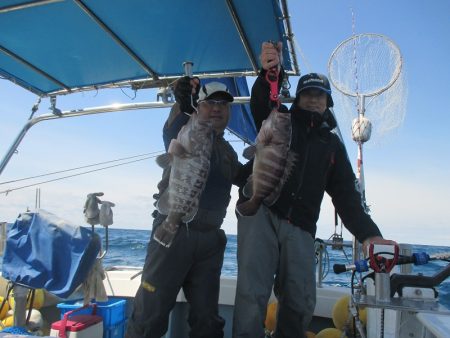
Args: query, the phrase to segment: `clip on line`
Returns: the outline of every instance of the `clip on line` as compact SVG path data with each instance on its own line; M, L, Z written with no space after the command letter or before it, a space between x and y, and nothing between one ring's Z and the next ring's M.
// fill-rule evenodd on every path
M270 106L273 108L279 108L280 106L280 102L278 92L278 82L279 74L280 70L276 67L273 67L268 70L267 69L266 75L265 77L270 86Z

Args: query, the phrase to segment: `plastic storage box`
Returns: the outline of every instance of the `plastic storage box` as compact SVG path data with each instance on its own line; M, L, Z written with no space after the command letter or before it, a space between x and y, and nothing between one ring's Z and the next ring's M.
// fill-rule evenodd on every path
M51 329L50 336L53 337L76 338L88 338L101 337L103 333L102 317L95 315L96 307L95 305L89 305L81 308L66 312L65 313L62 319L52 324ZM92 314L76 314L79 312L86 310L87 307L90 310Z
M103 338L123 338L125 330L126 318L126 299L112 297L111 296L107 302L97 302L96 316L97 315L103 318ZM58 304L57 306L60 310L62 318L67 311L69 311L83 307L83 300L77 300ZM77 311L77 314L89 314L93 311L88 308Z

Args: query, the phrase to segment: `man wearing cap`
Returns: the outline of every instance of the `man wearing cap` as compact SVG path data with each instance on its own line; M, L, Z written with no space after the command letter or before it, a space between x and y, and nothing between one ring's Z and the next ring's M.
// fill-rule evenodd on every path
M214 132L214 138L209 173L205 187L200 197L197 214L189 224L181 224L170 247L165 247L153 239L153 232L149 243L140 286L135 297L133 312L128 325L126 338L158 338L164 335L168 328L169 316L181 287L190 305L188 321L190 328L189 338L222 338L225 321L218 314L218 301L220 286L220 277L227 238L221 227L230 199L231 187L241 166L232 147L223 137L230 115L230 104L234 99L222 82L210 82L200 86L199 78L190 78L186 76L178 80L175 89L176 102L163 128L163 136L166 152L172 138L176 138L182 126L186 124L192 114L209 115ZM158 213L155 209L152 233L162 222L166 216ZM160 197L163 184L158 184L159 192L154 198ZM163 173L163 181L169 176L169 169Z
M393 244L394 242L383 239L377 226L363 208L360 194L356 188L356 180L344 146L337 135L330 131L337 125L334 117L329 108L333 106L330 84L326 76L314 72L300 77L294 102L290 108L292 131L290 150L298 155L293 171L284 185L277 201L270 207L262 204L254 216L246 216L238 215L238 274L233 327L233 338L249 337L256 338L264 337L264 323L267 305L273 286L278 302L277 325L275 332L277 338L296 338L304 336L312 317L316 301L314 236L324 192L328 193L347 229L365 246L371 243L384 244ZM281 44L263 43L261 57L262 69L252 88L251 99L251 109L258 131L271 110L269 103L270 86L265 77L267 70L280 65Z

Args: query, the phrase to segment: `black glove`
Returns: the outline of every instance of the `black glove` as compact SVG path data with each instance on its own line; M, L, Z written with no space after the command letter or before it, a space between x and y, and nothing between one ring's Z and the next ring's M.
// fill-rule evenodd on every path
M175 86L174 93L176 102L179 104L181 111L192 115L195 109L191 106L193 105L197 107L198 94L200 89L200 85L196 86L195 94L192 94L192 89L191 80L196 79L200 82L198 78L199 77L191 78L188 76L184 76L177 81ZM192 101L190 100L192 95Z

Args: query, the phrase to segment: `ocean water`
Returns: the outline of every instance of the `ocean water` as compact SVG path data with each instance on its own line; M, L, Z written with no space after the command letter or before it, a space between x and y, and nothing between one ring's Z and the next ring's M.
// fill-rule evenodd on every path
M147 245L150 235L150 231L144 230L134 230L116 229L110 228L109 233L109 247L103 263L105 267L114 265L129 266L143 266L145 258ZM351 248L345 248L346 255L340 250L332 250L328 247L329 264L325 271L328 272L323 282L324 285L350 287L351 272L336 275L333 271L333 264L351 264L346 257L351 257ZM222 271L222 275L230 277L237 277L237 264L236 260L237 242L236 235L227 235L228 239ZM426 276L432 276L450 263L436 260L420 266L413 266L413 273L418 274L420 273ZM439 296L439 302L450 310L450 276L437 289ZM430 255L439 253L450 252L450 247L417 245L413 245L412 252L425 252ZM99 234L104 238L103 233L103 229L98 229Z

